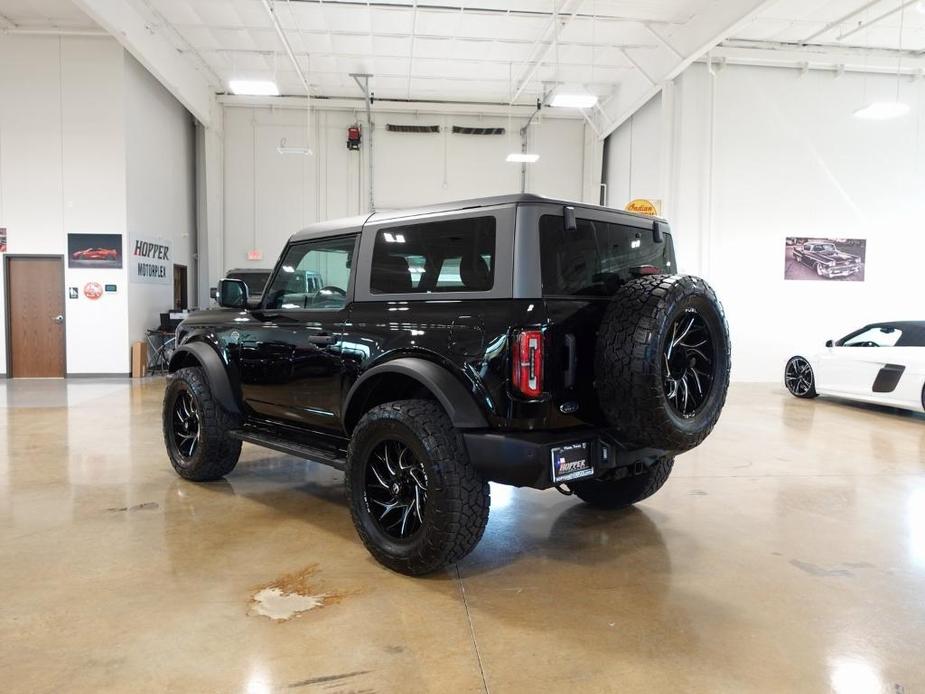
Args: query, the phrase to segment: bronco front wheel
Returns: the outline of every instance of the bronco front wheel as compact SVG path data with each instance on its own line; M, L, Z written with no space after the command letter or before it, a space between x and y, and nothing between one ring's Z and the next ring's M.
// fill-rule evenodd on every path
M202 369L197 367L186 367L169 376L163 404L163 436L172 466L181 477L194 481L207 481L219 479L233 470L240 456L241 440L232 439L228 434L238 425L236 417L224 410L214 398Z
M361 419L353 433L348 453L345 484L354 524L364 545L379 562L398 572L410 575L429 573L461 559L473 549L483 534L489 515L489 488L470 463L460 435L439 405L427 400L405 400L383 404L372 409Z

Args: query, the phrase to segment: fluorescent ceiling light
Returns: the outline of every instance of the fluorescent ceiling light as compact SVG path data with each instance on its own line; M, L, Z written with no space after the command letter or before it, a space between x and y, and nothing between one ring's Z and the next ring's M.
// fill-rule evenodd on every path
M258 96L279 96L279 91L275 82L266 80L229 80L229 87L235 95Z
M515 152L507 155L506 160L507 162L526 163L535 163L539 158L540 154L525 153Z
M549 102L549 106L556 107L573 108L584 109L593 107L597 102L597 96L586 92L556 92Z
M885 120L900 117L908 114L910 109L909 105L898 101L877 101L855 111L853 115L858 118L874 120Z

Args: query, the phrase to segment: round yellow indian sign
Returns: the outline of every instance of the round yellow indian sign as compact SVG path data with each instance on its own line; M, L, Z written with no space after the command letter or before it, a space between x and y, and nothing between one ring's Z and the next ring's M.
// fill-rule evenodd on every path
M651 216L657 216L659 213L658 209L655 203L646 199L634 199L625 206L625 210L628 211Z

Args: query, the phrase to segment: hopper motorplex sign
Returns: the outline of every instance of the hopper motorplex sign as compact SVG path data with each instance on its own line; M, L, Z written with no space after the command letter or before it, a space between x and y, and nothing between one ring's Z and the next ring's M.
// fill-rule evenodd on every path
M165 239L142 237L133 237L129 248L130 252L129 273L130 281L138 283L170 284L172 280L172 267L170 242Z

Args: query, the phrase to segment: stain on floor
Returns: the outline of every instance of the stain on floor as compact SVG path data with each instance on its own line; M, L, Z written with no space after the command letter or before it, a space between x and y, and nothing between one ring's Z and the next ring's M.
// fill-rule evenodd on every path
M790 564L803 571L811 575L821 577L851 577L854 575L846 569L827 569L812 563L795 559L791 559Z
M106 511L111 512L133 512L143 510L155 510L159 508L159 504L155 502L145 502L137 505L122 507L115 507L107 508Z
M270 583L257 587L251 598L250 614L266 617L277 622L287 621L315 609L339 602L342 598L342 594L334 592L326 592L314 585L311 580L317 572L317 565L310 565L302 570L284 575Z
M326 689L334 685L330 683L335 683L362 675L368 674L369 670L361 670L335 675L330 675L314 677L289 684L287 688L296 688L324 684Z

